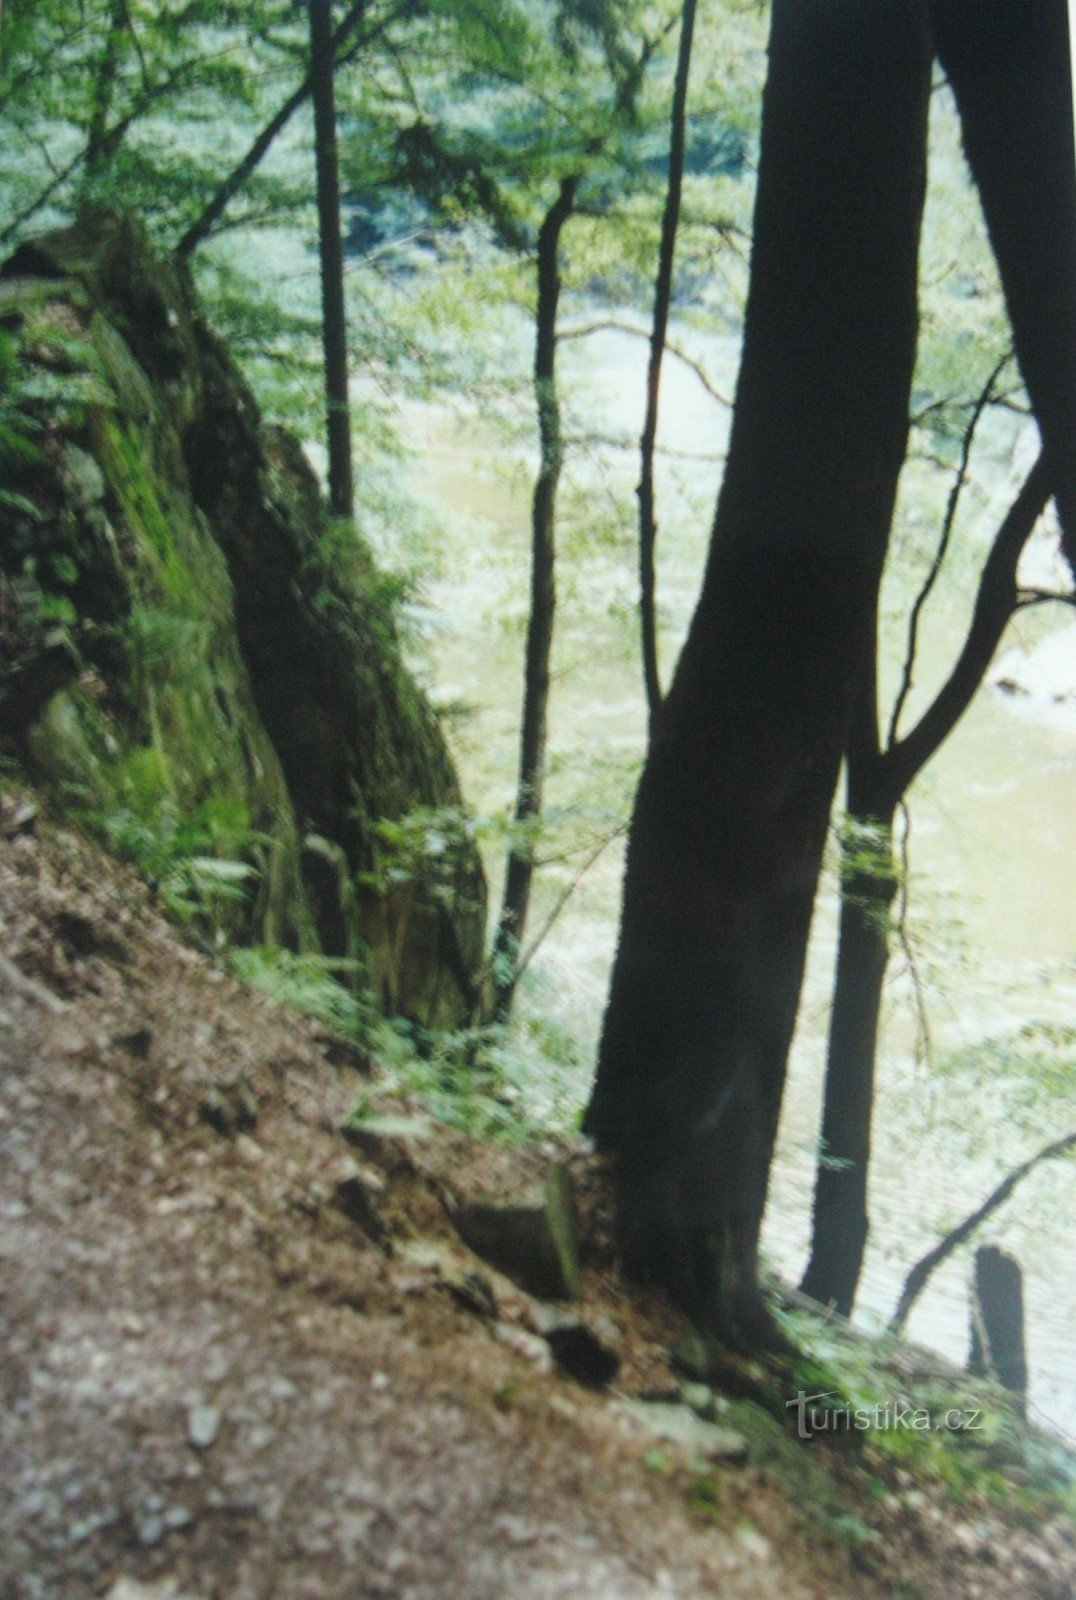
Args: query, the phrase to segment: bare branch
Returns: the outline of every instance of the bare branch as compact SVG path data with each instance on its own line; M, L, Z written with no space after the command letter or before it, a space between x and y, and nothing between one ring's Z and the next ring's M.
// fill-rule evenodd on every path
M620 822L612 832L602 838L588 854L570 881L561 892L543 923L520 956L516 970L517 980L526 970L541 945L552 929L583 879L613 842L625 834L627 827L627 822Z
M898 1304L886 1330L894 1334L901 1332L915 1303L920 1296L929 1278L940 1264L968 1239L978 1226L1006 1200L1023 1178L1041 1162L1064 1154L1076 1145L1076 1131L1072 1131L1044 1147L1009 1173L996 1187L982 1204L953 1229L911 1269L905 1281Z
M975 606L963 649L943 687L913 729L903 739L890 743L883 757L893 792L901 795L951 732L969 706L984 677L1009 620L1018 603L1016 573L1020 555L1038 519L1050 499L1052 480L1044 457L1040 456L997 532L982 571Z
M1033 589L1018 590L1014 610L1026 609L1041 604L1061 604L1076 608L1076 591L1052 591Z
M993 396L995 385L1003 369L1013 358L1011 348L996 363L976 401L963 437L960 463L949 496L939 542L929 571L913 606L909 622L908 639L902 679L890 720L886 743L889 748L895 743L901 714L912 686L917 652L919 628L923 611L939 575L947 553L962 492L967 480L969 465L976 432L983 413Z
M564 446L587 449L601 447L623 451L633 450L637 445L637 440L627 436L592 434L565 435ZM657 445L657 453L672 459L721 465L727 458L723 452L694 451L668 446Z
M279 134L312 93L312 79L309 72L260 131L244 155L222 182L195 222L187 229L174 248L174 255L185 260L208 238L231 201L256 170ZM366 0L356 0L334 32L332 44L334 52L340 52L343 45L351 44L344 56L336 55L337 69L349 60L392 20L395 12L357 41L352 41L352 36L365 17Z
M563 330L558 335L558 339L563 340L582 338L604 331L620 332L644 339L651 337L647 330L625 321L609 318L596 320L587 324ZM733 401L715 385L704 367L680 345L666 338L665 347L667 352L680 361L692 371L708 394L717 402L728 409L732 409Z
M194 57L182 63L137 99L128 111L103 135L97 148L99 159L107 159L120 145L131 127L145 112L177 90L194 70L204 65L207 57ZM0 232L0 244L4 244L19 232L23 225L48 204L62 187L79 169L94 152L93 142L88 140L37 195Z
M57 996L43 984L21 972L14 962L0 955L0 983L5 989L55 1015L61 1014L69 1009L68 1004Z

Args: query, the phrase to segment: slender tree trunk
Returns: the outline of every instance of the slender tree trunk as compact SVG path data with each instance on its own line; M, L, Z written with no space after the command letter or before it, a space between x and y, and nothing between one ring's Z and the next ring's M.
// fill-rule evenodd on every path
M640 610L643 673L651 733L660 708L662 696L657 650L655 552L657 536L654 478L654 462L658 421L661 370L667 335L685 156L686 109L696 8L696 0L684 0L670 127L669 167L655 290L647 381L646 411L640 447L641 475L638 489L639 515Z
M880 1012L889 953L889 911L897 887L893 855L893 809L890 796L873 792L861 768L850 762L847 781L850 834L843 846L838 956L827 1056L820 1154L816 1176L811 1257L800 1289L814 1299L833 1305L846 1317L851 1313L868 1235L867 1185L870 1159L875 1070Z
M645 765L630 834L620 937L586 1130L619 1155L619 1224L625 1265L664 1284L695 1319L725 1338L752 1346L773 1335L756 1287L758 1238L830 807L870 635L898 476L904 456L917 322L916 265L924 186L930 54L925 7L919 0L811 5L775 0L765 98L751 278L734 424L702 595Z
M879 751L876 649L864 674L864 696L851 730L847 759L848 817L852 828L844 843L838 957L827 1057L819 1163L816 1175L811 1255L801 1286L803 1293L850 1316L859 1282L868 1232L867 1194L879 1019L889 951L889 910L898 883L893 854L893 817L913 781L956 726L980 686L1016 604L1016 571L1021 553L1050 495L1050 480L1046 459L1040 457L998 530L982 572L972 620L961 653L935 699L906 737ZM867 826L874 831L869 842L860 833Z
M108 153L106 136L118 69L120 46L126 24L126 0L113 0L105 42L94 80L84 161L83 190L88 190L100 174Z
M537 243L537 292L534 382L540 433L540 463L532 500L532 545L530 607L526 645L519 774L515 821L521 831L531 826L542 813L551 653L555 607L555 534L556 500L563 459L563 447L556 377L556 326L561 285L559 255L561 233L574 208L578 177L563 178L556 199L543 220ZM510 1013L518 977L519 953L528 911L533 869L533 845L524 838L517 838L509 852L503 904L492 953L494 1020L505 1021Z
M259 166L278 136L313 93L313 76L309 73L260 131L245 154L219 186L199 216L174 247L174 254L181 259L187 258L206 240L236 194L242 189ZM359 0L350 9L333 35L333 59L353 34L365 15L366 0Z
M354 497L348 381L348 353L334 92L335 59L331 15L331 0L308 0L311 54L310 74L314 111L322 307L322 323L327 414L329 504L334 515L350 519L354 512Z
M1076 164L1075 160L1068 0L931 0L938 54L956 96L969 163L977 185L1002 280L1021 369L1055 477L1064 548L1069 564L1076 571L1076 286Z

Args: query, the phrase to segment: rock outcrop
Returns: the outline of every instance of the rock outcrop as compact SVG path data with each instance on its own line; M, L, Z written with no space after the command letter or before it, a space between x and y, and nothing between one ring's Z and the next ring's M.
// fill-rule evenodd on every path
M63 807L98 825L153 876L184 884L194 916L208 909L229 934L360 962L379 1007L430 1025L456 1025L469 1014L482 954L486 889L450 756L435 715L403 663L386 584L357 532L334 530L307 459L293 436L262 421L252 391L202 315L186 272L155 256L139 223L97 211L74 227L21 245L0 272L0 356L8 380L0 411L0 737Z

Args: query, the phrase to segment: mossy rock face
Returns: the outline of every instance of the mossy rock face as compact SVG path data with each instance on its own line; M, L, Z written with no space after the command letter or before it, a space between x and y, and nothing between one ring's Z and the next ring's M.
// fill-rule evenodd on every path
M163 861L176 840L203 856L233 858L253 870L223 897L218 916L228 934L361 959L381 1007L429 1025L455 1025L468 1014L482 953L486 890L477 852L466 834L458 782L437 720L403 664L385 583L356 532L335 533L298 441L262 423L254 397L220 341L205 324L185 272L155 258L139 224L98 211L74 227L21 246L0 273L0 330L14 346L26 439L0 456L0 732L63 804L101 817L124 842L125 830L160 844ZM15 695L57 625L64 629L84 668L46 711Z

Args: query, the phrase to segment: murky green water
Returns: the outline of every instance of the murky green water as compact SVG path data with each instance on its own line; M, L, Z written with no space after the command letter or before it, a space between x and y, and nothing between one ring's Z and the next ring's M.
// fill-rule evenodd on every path
M892 963L880 1065L870 1247L858 1314L865 1323L885 1319L911 1262L983 1197L1006 1170L1073 1122L1074 1048L1029 1038L1002 1055L984 1045L1033 1024L1061 1028L1076 1021L1076 922L1071 865L1076 838L1076 651L1070 611L1028 612L1011 630L1004 648L1025 651L1051 636L1051 689L1069 699L1012 695L989 685L913 793L909 927L929 1011L931 1060L922 1059L907 966L899 952ZM605 333L564 347L569 430L590 440L572 450L565 486L547 805L554 820L531 923L538 928L589 852L627 813L645 736L635 619L634 454L607 441L637 437L645 344L624 334ZM469 801L482 813L504 813L514 793L528 554L528 458L478 411L411 411L419 492L444 511L419 652L439 696L472 707L454 733ZM615 939L623 842L615 838L581 880L534 959L521 999L519 1032L533 1097L564 1115L585 1099ZM1042 1166L983 1233L1015 1250L1025 1269L1034 1404L1057 1424L1076 1434L1072 1331L1076 1323L1076 1278L1069 1241L1076 1212L1076 1162ZM661 459L659 575L663 670L667 678L694 605L728 418L685 366L671 362L665 383ZM773 1263L795 1278L805 1256L836 918L832 876L820 900L766 1224L765 1246ZM974 594L976 562L1035 448L1021 420L1004 414L991 423L950 566L924 631L910 716L939 682L958 645ZM902 555L887 578L885 680L895 686L912 575L923 570L948 481L934 466L908 468L897 537ZM911 1335L961 1360L967 1347L966 1252L941 1270L910 1323ZM732 391L737 342L684 335L719 387ZM1050 528L1038 534L1027 567L1038 584L1055 572ZM502 849L494 842L488 856L496 894ZM950 1070L957 1051L969 1052L963 1071Z

